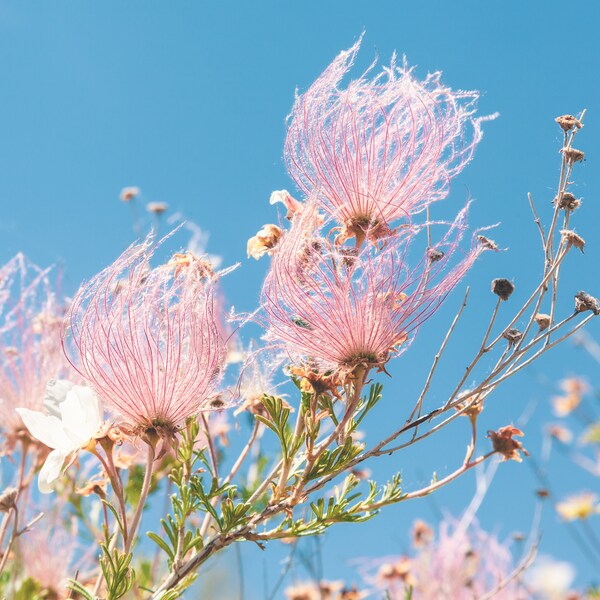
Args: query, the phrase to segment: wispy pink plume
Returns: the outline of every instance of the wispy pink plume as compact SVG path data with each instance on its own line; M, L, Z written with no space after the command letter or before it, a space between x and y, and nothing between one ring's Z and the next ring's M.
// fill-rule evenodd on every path
M103 399L107 406L125 417L132 425L144 428L161 427L174 428L186 418L211 407L211 401L222 378L227 352L227 344L222 333L218 304L215 300L215 276L208 263L189 254L176 254L170 263L154 268L149 265L156 245L150 237L143 243L132 246L113 263L81 288L75 298L67 319L69 339L65 339L65 348L75 366Z
M417 80L406 63L398 67L394 56L389 67L374 76L375 61L359 79L350 80L345 87L340 84L352 66L363 37L354 46L340 54L303 95L298 95L288 122L285 157L289 173L299 187L307 196L316 195L321 205L350 231L358 227L376 223L388 225L422 210L430 203L445 197L448 192L450 179L459 173L470 160L482 135L481 122L487 119L474 117L479 93L474 91L454 91L442 84L440 72L430 74L422 81Z
M507 544L501 542L494 536L473 525L466 532L452 522L444 521L440 525L436 538L424 546L414 555L402 557L390 557L377 561L379 568L366 577L367 581L388 594L389 600L405 600L408 586L412 586L414 597L423 600L438 600L444 598L456 600L473 600L495 591L493 598L500 600L524 600L530 597L517 582L510 582L511 573L515 567L512 556ZM502 583L507 584L498 590Z
M420 325L434 313L448 294L461 279L482 251L482 246L477 244L463 253L458 247L465 230L467 210L462 210L453 224L436 226L446 227L446 231L441 240L431 248L411 251L411 245L416 245L415 236L426 234L417 227L406 227L387 239L380 247L371 244L364 246L362 250L338 245L315 228L315 206L309 204L293 223L274 253L271 267L262 289L262 305L266 313L267 339L285 351L295 363L310 362L321 371L351 372L358 365L382 368L388 360L406 349ZM463 254L451 269L449 263L454 254Z
M20 416L14 410L19 407L42 411L46 386L51 379L71 377L72 371L62 352L60 332L65 308L56 296L56 292L49 278L49 269L44 270L30 262L23 254L19 253L0 269L0 410L3 416L1 429L10 437L23 428Z

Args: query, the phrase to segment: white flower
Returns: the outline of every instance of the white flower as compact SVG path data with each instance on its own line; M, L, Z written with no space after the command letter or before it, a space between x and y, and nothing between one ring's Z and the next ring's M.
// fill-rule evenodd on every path
M53 488L52 484L60 476L64 462L70 454L87 445L97 432L103 421L103 410L99 397L88 387L69 384L63 381L52 381L47 385L46 405L52 414L48 414L23 408L16 409L30 433L44 444L54 450L48 456L39 474L38 486L41 493L50 493Z
M560 600L566 597L575 578L575 568L569 563L555 560L546 556L540 556L526 574L526 581L535 598L541 600Z

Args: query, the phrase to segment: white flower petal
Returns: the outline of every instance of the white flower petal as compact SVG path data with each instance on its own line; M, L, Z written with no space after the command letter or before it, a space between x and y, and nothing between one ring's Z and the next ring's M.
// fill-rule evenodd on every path
M67 431L73 438L79 442L79 447L85 444L96 434L102 423L103 412L99 398L91 388L84 386L74 386L67 394L65 401L60 406L62 422Z
M284 189L285 190L277 190L273 191L270 197L269 204L273 205L278 202L285 203L286 198L290 195L288 191Z
M57 480L61 473L64 462L68 454L55 449L48 456L39 474L38 483L38 487L40 492L45 494L53 492L53 482Z
M58 417L60 415L59 406L66 398L67 393L72 388L74 384L66 380L56 379L51 379L46 386L46 392L43 401L44 406L48 411L49 413Z
M15 408L26 427L34 437L50 448L57 449L68 452L73 449L73 441L66 431L62 423L57 417L44 414L38 411L34 411L24 408Z

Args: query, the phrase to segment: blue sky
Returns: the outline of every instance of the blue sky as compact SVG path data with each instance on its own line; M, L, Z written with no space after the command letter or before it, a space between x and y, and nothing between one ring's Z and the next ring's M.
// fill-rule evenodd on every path
M570 310L572 293L582 288L599 295L598 248L593 242L598 230L600 174L595 165L600 155L599 48L597 32L600 4L588 1L569 6L557 1L505 2L390 1L216 2L186 1L4 2L0 3L0 208L0 260L5 261L20 249L39 265L63 264L67 293L114 259L133 238L129 208L118 201L119 190L128 184L141 187L145 200L168 201L172 212L181 212L211 234L209 250L223 256L226 264L242 261L242 266L225 281L227 295L239 310L254 309L267 263L245 259L246 240L277 215L267 202L272 189L294 189L283 164L284 120L292 105L295 88L305 89L334 57L366 31L358 66L369 64L376 52L385 64L395 48L424 76L428 71L443 70L445 82L456 89L481 89L480 113L500 112L500 118L488 124L474 160L453 183L452 192L439 211L456 212L469 196L475 199L470 218L473 227L502 222L494 236L509 251L482 259L467 279L473 287L471 310L432 395L432 403L443 396L469 359L491 307L489 280L505 276L516 282L515 302L523 298L540 271L538 240L526 200L529 191L546 217L557 184L561 135L553 117L587 108L586 126L578 141L588 160L575 168L576 194L584 198L584 208L575 220L577 231L589 241L585 256L570 257L564 272L564 311ZM471 498L475 480L469 476L429 500L394 507L369 524L332 531L323 542L324 573L333 578L349 574L349 558L394 553L407 549L407 530L415 515L434 520L440 506L456 512ZM539 453L542 423L547 419L554 382L564 375L582 373L599 386L598 367L578 349L565 346L496 394L483 416L482 431L507 424L535 405L535 415L526 423L526 447ZM369 435L387 431L390 421L403 419L406 404L419 390L448 322L461 300L459 290L423 329L412 349L392 366L386 399ZM514 530L527 531L534 508L533 490L538 486L526 464L503 464L479 514L482 524L507 537ZM429 480L432 471L449 472L463 456L466 424L460 423L437 445L381 462L374 470L382 476L402 467L409 489ZM590 580L594 571L550 510L545 511L542 551L576 563L582 583ZM557 488L566 492L595 484L557 461ZM267 563L272 581L277 576L279 551L268 556L247 548L246 560ZM248 576L254 589L260 589L260 577ZM600 338L596 322L589 331Z

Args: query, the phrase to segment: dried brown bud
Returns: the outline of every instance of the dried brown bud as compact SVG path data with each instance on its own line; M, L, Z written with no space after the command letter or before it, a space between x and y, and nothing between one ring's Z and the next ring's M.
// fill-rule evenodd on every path
M149 202L146 207L147 211L156 214L161 214L165 212L168 208L168 204L164 202Z
M274 224L266 224L257 234L257 235L249 239L247 245L247 253L249 258L251 257L257 260L266 253L270 253L277 245L283 236L283 230Z
M517 344L523 337L523 333L517 329L511 328L504 332L503 336L508 342L510 346Z
M9 512L11 509L16 508L16 501L18 494L17 488L9 487L4 490L0 496L0 512Z
M600 315L600 302L599 300L583 291L579 291L575 296L575 312L579 313L587 311L592 311L594 315Z
M573 246L580 250L584 254L585 240L573 231L571 230L561 230L560 232L563 240L567 243L567 250Z
M523 447L521 442L513 439L513 436L524 436L523 432L511 425L501 428L497 431L488 431L487 437L491 439L494 450L504 456L504 460L514 460L518 462L522 461L521 457L519 453L523 452L527 457L529 454Z
M581 206L581 200L576 198L572 193L568 192L564 192L561 196L557 196L552 203L560 209L568 211L573 211Z
M494 251L498 251L498 247L496 243L492 240L489 239L482 235L478 235L477 238L480 244L486 249L492 250Z
M541 489L536 490L536 494L539 498L544 499L550 496L550 493L548 489L544 488L539 488Z
M484 398L482 398L480 394L474 394L471 390L466 390L458 395L459 400L454 407L457 412L463 411L461 414L468 417L472 420L475 420L484 409Z
M513 292L515 288L514 284L510 281L506 279L493 279L491 286L491 291L498 296L501 300L506 301L510 296Z
M436 262L442 259L445 255L445 253L435 248L428 248L426 252L427 257L431 263Z
M568 131L574 128L580 129L582 126L582 124L575 116L566 114L568 115L563 115L556 118L555 121L564 131Z
M561 148L561 152L565 157L569 163L573 164L580 161L584 161L585 153L582 151L574 148L568 147Z
M535 315L534 319L541 331L545 330L546 329L550 326L551 320L551 319L550 315L542 313L539 313Z

